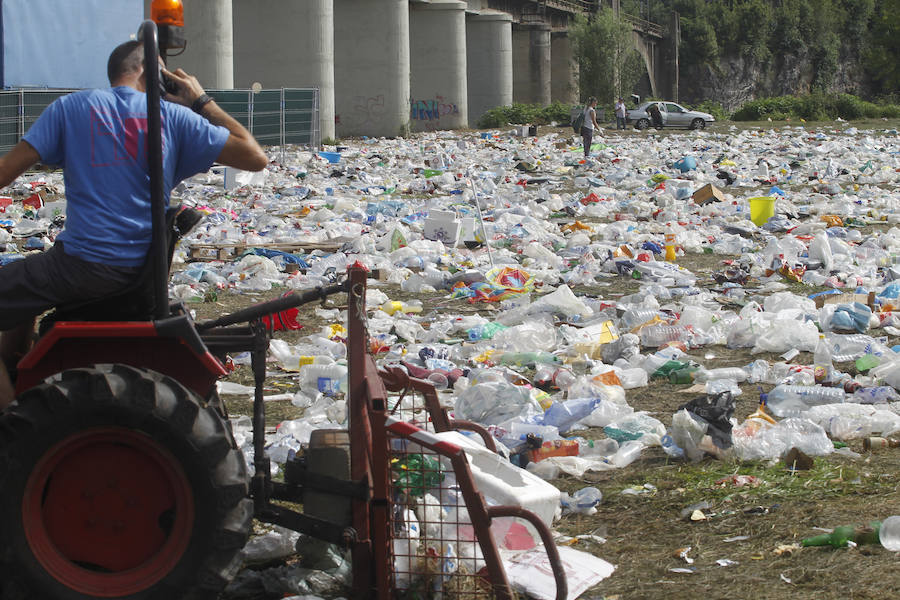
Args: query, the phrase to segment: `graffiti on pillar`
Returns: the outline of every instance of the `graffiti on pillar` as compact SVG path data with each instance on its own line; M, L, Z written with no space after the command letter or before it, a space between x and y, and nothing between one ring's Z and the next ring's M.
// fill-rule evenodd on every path
M411 100L411 120L430 122L438 121L445 116L459 114L458 106L454 103L450 102L446 102L442 96L437 96L433 99L423 100Z
M352 110L348 114L344 114L342 119L347 126L356 130L362 129L368 126L381 122L385 112L385 103L384 94L372 97L356 96L353 101L354 103Z

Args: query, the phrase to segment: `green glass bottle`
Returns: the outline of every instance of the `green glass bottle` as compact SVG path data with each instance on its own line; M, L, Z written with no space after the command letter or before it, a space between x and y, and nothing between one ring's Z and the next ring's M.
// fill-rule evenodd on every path
M820 546L831 546L834 548L842 548L847 546L850 540L857 544L875 544L879 543L879 532L881 523L878 521L873 521L867 526L858 527L849 525L837 527L830 533L807 538L802 540L801 546L805 547Z

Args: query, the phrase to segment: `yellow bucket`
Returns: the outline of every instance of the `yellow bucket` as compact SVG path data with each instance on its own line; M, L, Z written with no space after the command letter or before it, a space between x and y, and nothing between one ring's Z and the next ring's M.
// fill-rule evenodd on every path
M753 223L759 226L764 225L768 219L774 216L775 197L754 197L749 199L750 209L750 217Z

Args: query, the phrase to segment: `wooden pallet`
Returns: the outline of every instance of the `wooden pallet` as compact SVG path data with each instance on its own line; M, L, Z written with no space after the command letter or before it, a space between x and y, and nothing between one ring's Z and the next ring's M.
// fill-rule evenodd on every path
M219 244L192 244L189 248L189 261L231 261L237 259L248 249L259 248L274 250L295 254L304 254L316 250L327 252L336 252L342 244L326 243L280 243L264 244L223 243Z

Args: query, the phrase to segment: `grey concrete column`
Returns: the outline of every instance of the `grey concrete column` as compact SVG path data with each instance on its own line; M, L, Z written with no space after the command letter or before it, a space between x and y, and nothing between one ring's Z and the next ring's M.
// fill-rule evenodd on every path
M409 15L408 0L336 0L334 8L335 80L335 115L337 136L363 135L393 137L409 132L410 110L410 84Z
M323 138L335 138L334 71L334 0L233 0L235 46L234 51L234 82L236 87L248 88L257 81L265 88L319 88L320 131Z
M189 0L184 3L184 33L188 43L183 54L169 59L170 68L182 68L189 73L196 76L205 88L230 89L234 87L232 5L231 0ZM145 1L145 12L149 16L149 2Z
M466 22L467 66L468 82L468 106L470 123L476 127L479 118L487 111L498 106L510 106L513 101L512 17L507 12L468 14Z
M410 4L410 58L411 80L410 119L411 128L416 131L459 128L468 126L468 112L465 2L454 0L437 0L430 4Z
M551 103L551 59L550 28L548 24L541 24L516 25L513 30L513 70L514 76L513 91L514 101L524 103L536 103L546 105Z
M551 100L569 104L578 102L578 69L574 59L568 31L551 32Z

